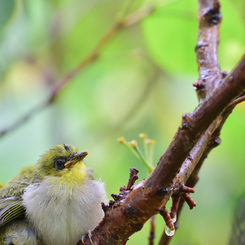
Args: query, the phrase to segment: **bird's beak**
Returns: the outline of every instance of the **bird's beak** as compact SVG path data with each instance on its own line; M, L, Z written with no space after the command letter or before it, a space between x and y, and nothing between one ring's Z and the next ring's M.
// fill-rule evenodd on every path
M69 168L74 165L78 162L83 160L88 154L88 152L86 151L78 153L77 153L73 155L72 159L65 163L65 167L68 168Z

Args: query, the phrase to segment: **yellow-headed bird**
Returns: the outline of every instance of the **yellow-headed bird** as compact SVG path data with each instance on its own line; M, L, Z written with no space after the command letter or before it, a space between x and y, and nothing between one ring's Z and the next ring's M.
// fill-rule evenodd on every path
M103 218L104 213L101 207L102 202L107 203L106 191L103 183L93 179L91 170L85 167L83 160L89 152L79 152L78 149L71 145L62 144L54 147L41 156L39 160L35 165L22 169L19 175L15 177L0 189L0 239L5 240L10 236L11 240L15 235L14 227L20 227L19 230L23 229L23 239L28 239L26 245L35 245L37 241L41 244L50 245L74 245L84 235L95 228ZM9 243L3 243L4 245Z

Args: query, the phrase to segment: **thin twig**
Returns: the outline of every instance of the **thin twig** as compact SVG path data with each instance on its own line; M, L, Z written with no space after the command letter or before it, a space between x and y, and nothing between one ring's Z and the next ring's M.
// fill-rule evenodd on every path
M131 189L135 182L138 178L137 174L138 174L139 171L135 168L130 168L130 175L126 190L130 190Z
M150 223L150 233L148 238L149 240L149 245L154 245L155 231L155 216L156 215L152 216Z
M232 108L238 104L244 101L245 101L245 95L242 96L236 99L227 106L230 108Z
M138 10L123 18L116 22L105 34L100 40L88 56L83 60L73 69L56 82L52 88L48 97L43 103L32 109L28 112L22 117L7 128L0 131L0 138L9 133L13 131L22 125L29 120L43 109L52 104L59 93L71 80L73 78L85 68L89 65L94 61L97 60L101 52L104 47L121 29L129 27L139 23L139 22L145 18L153 12L154 7L145 7Z

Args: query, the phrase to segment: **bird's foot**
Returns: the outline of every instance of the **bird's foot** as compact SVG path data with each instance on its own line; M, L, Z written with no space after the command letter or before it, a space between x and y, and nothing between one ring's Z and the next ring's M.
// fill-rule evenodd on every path
M88 230L88 234L87 234L91 243L93 243L92 239L92 235L91 230ZM81 240L84 245L84 240L86 235L83 235L81 239Z

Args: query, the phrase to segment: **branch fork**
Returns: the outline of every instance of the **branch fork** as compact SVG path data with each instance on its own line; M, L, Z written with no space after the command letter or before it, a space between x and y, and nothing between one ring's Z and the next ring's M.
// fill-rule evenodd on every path
M102 209L103 209L105 213L115 205L116 205L117 202L122 200L126 198L128 194L132 191L133 187L133 186L135 182L138 178L137 174L138 172L139 171L135 168L130 168L130 176L128 182L127 187L126 189L125 185L121 187L120 186L120 190L119 194L111 194L111 196L113 199L114 200L110 200L109 204L107 205L103 203L102 204Z

